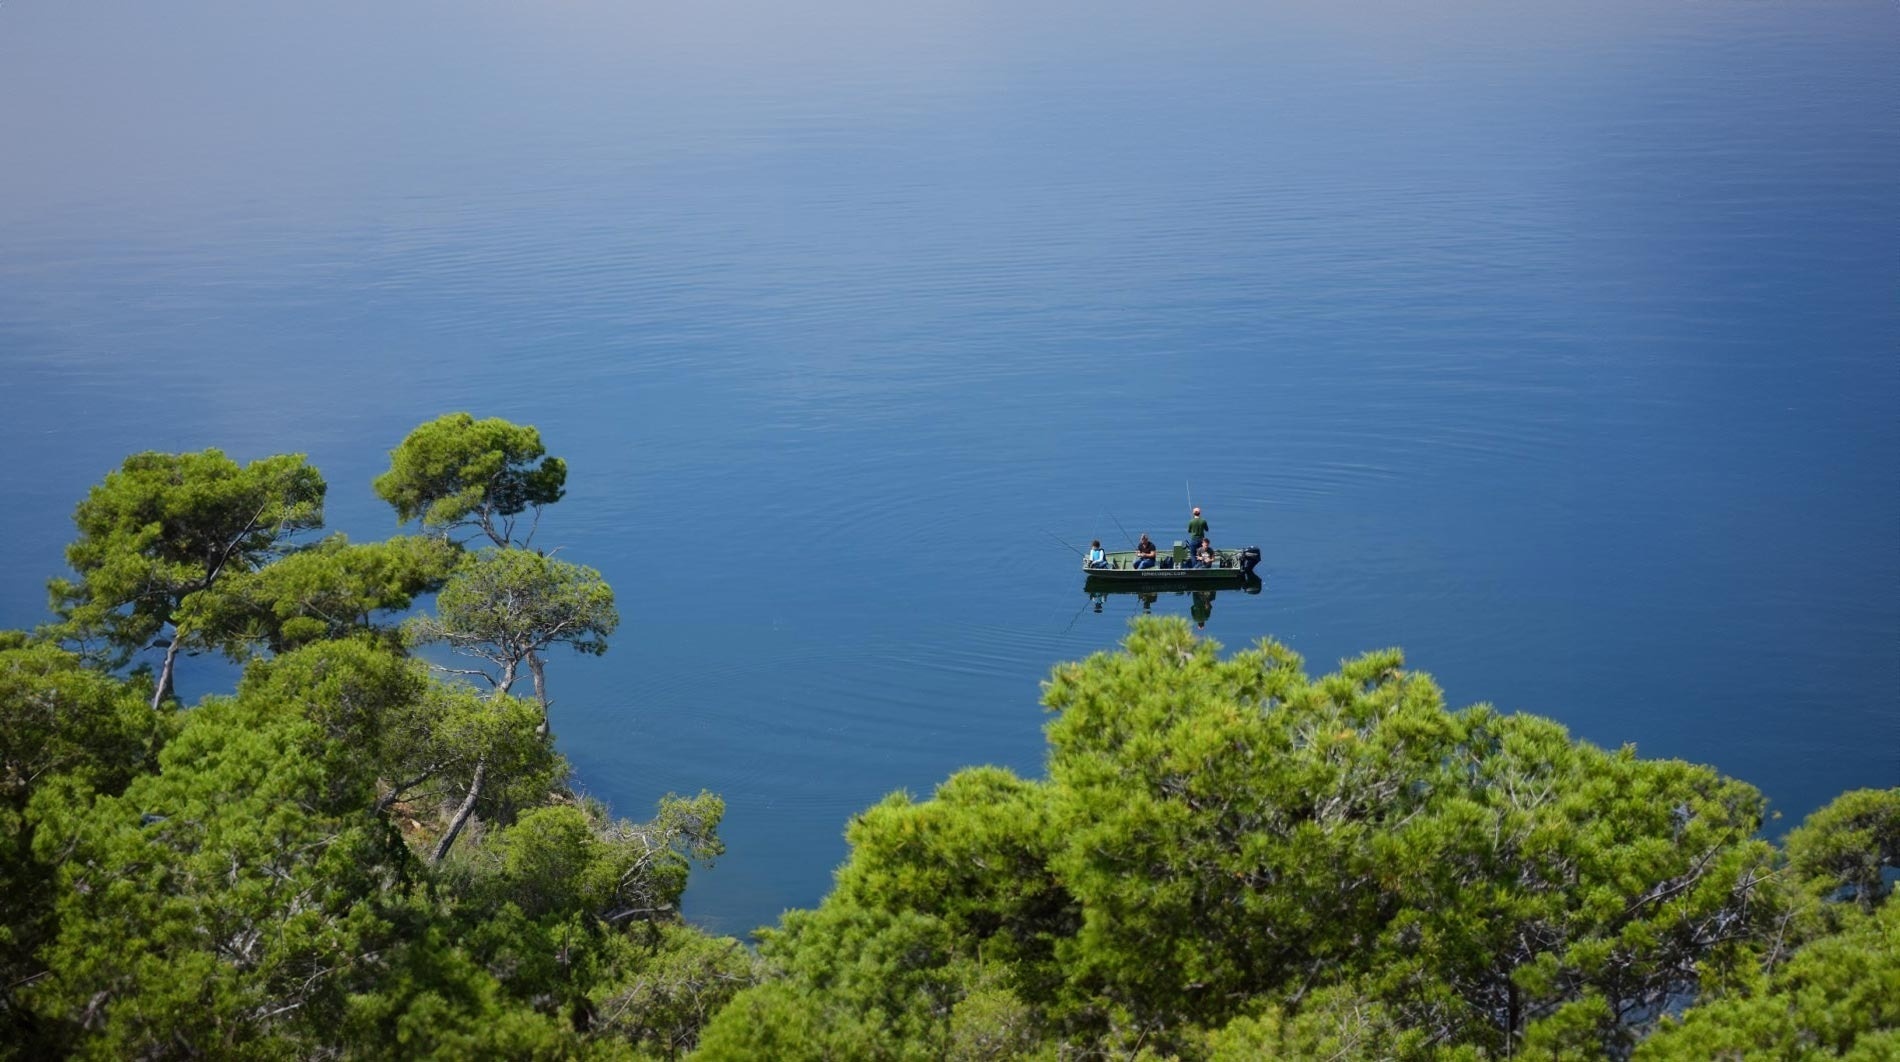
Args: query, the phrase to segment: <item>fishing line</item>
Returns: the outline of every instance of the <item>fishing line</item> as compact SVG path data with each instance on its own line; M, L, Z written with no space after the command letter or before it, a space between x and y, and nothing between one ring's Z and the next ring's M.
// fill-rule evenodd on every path
M1060 544L1081 556L1086 557L1086 553L1079 548L1068 543L1052 532L1043 529L1044 533L1056 541Z

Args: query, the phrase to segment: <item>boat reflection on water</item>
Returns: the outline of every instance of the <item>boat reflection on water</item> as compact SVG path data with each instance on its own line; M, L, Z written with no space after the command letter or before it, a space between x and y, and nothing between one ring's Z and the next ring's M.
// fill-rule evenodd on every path
M1088 579L1084 588L1090 600L1090 611L1104 613L1113 598L1134 598L1142 614L1151 613L1155 604L1164 596L1189 599L1189 616L1198 628L1204 628L1211 618L1213 607L1220 590L1189 582L1149 582L1132 586L1122 582ZM1263 583L1259 577L1249 574L1242 582L1224 588L1230 595L1237 592L1253 595L1262 593Z

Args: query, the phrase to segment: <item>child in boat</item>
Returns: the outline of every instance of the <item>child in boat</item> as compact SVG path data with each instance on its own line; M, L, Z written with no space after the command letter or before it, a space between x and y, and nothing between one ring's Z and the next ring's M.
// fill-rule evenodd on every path
M1087 567L1092 568L1100 568L1105 569L1109 567L1105 553L1099 540L1093 540L1087 556Z

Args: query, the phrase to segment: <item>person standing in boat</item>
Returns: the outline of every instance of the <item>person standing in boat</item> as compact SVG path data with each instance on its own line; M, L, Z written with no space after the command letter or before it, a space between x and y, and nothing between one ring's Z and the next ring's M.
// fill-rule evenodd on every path
M1136 569L1148 569L1156 566L1156 548L1145 531L1136 546L1137 558L1132 566Z
M1110 566L1106 558L1105 552L1099 540L1093 540L1087 556L1087 567L1105 569Z
M1202 516L1202 510L1198 507L1193 507L1190 521L1187 526L1188 542L1190 555L1197 554L1209 531L1209 524Z

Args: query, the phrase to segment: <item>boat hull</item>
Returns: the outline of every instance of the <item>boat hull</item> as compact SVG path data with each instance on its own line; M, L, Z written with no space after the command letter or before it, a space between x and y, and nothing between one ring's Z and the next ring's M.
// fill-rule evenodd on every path
M1083 569L1088 582L1119 586L1132 586L1150 584L1179 584L1192 586L1238 584L1246 581L1247 575L1239 568L1177 568L1163 569L1158 567L1146 569Z
M1136 586L1174 584L1191 587L1241 585L1250 577L1242 566L1240 551L1219 549L1215 566L1209 567L1134 567L1138 555L1133 551L1117 551L1105 553L1107 567L1092 567L1084 563L1082 569L1088 582L1108 586Z

